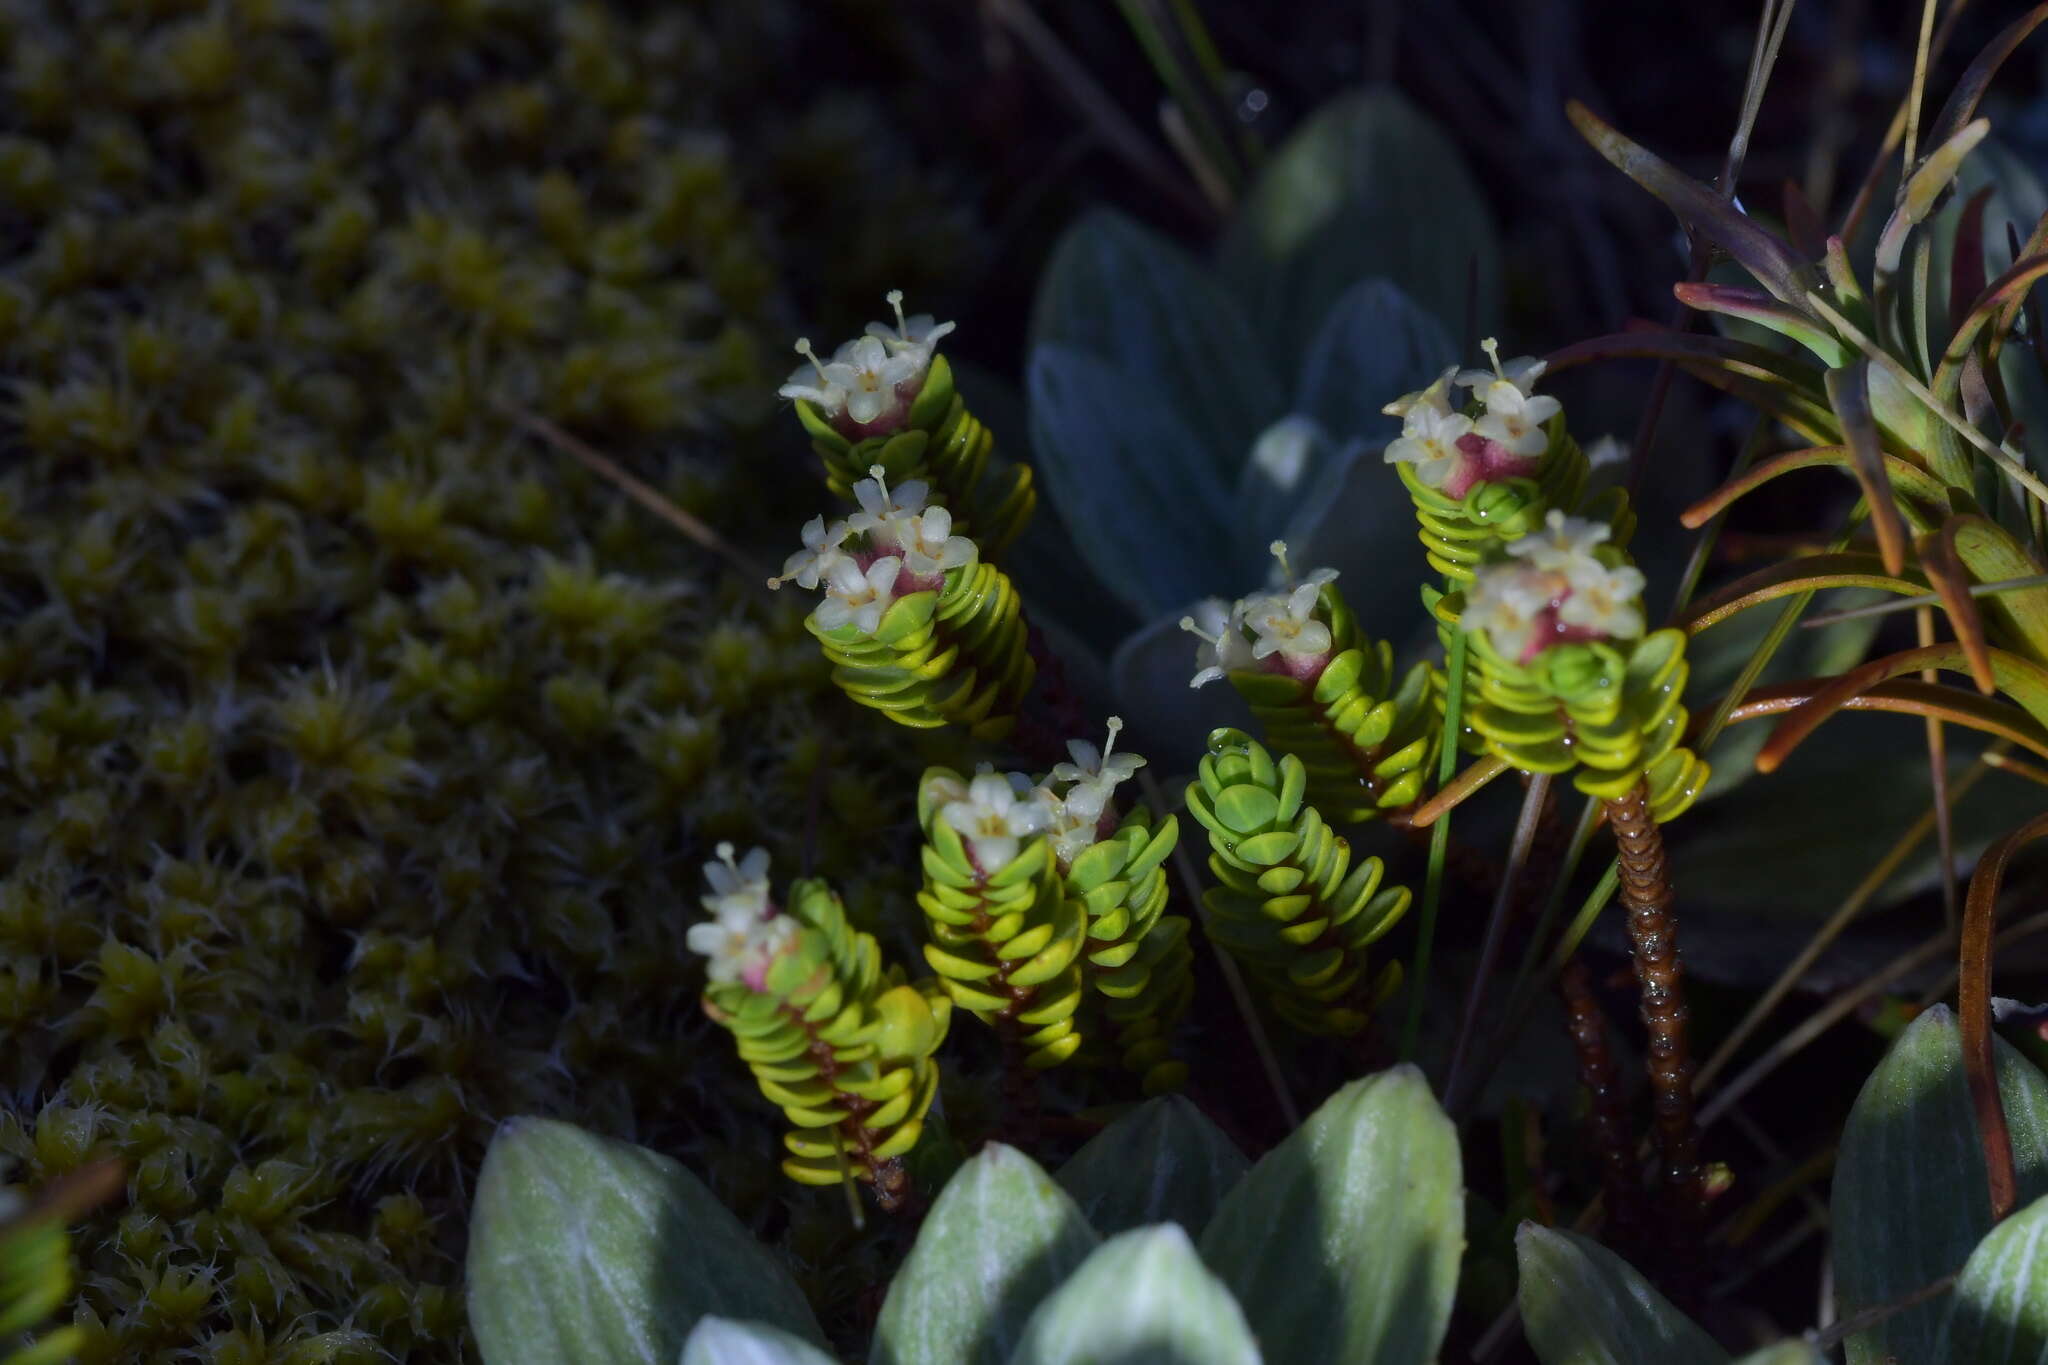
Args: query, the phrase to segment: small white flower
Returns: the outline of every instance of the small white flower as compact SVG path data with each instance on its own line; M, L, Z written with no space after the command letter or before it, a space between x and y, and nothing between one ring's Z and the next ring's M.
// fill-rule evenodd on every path
M1556 618L1564 626L1597 633L1608 638L1632 639L1643 635L1645 621L1640 596L1647 580L1637 568L1626 565L1610 569L1596 564L1590 569L1582 569L1570 578L1570 593L1560 602Z
M1629 444L1620 441L1611 434L1606 434L1597 439L1585 452L1590 466L1596 468L1626 463L1632 454Z
M768 855L765 849L753 849L743 862L735 863L730 842L718 845L718 861L704 865L712 893L701 898L715 918L691 926L686 933L687 948L708 958L707 971L712 983L723 984L743 981L757 989L770 963L794 941L799 926L792 917L777 914L770 903L767 879Z
M940 808L939 816L963 837L978 867L987 875L998 871L1017 856L1022 839L1045 831L1052 821L1044 804L1031 798L1020 799L1007 777L990 772L980 773L969 783L965 799L950 801Z
M1193 613L1180 619L1179 628L1196 636L1201 643L1197 649L1197 671L1189 683L1195 689L1224 678L1228 672L1253 668L1255 660L1243 632L1242 603L1232 604L1218 598L1208 598L1197 604Z
M1512 381L1502 378L1488 384L1483 395L1487 410L1473 428L1483 438L1499 443L1511 454L1525 457L1542 455L1548 447L1548 437L1542 426L1561 411L1561 402L1547 395L1529 396Z
M1123 727L1122 719L1113 715L1107 722L1108 737L1102 750L1085 740L1069 740L1067 746L1072 762L1058 764L1050 772L1051 781L1071 783L1064 796L1063 807L1068 816L1092 830L1101 817L1116 787L1133 776L1147 762L1141 755L1113 753L1116 738Z
M1512 556L1523 559L1539 570L1563 575L1568 582L1575 582L1577 575L1588 573L1601 574L1607 572L1595 556L1595 549L1610 539L1612 531L1608 523L1570 516L1555 507L1547 512L1544 530L1525 536L1508 545L1507 552Z
M1276 653L1300 657L1318 656L1327 653L1332 645L1332 636L1327 625L1312 618L1319 599L1320 585L1315 582L1304 582L1285 594L1258 594L1246 599L1242 605L1243 619L1255 633L1251 651L1255 659L1264 659Z
M825 577L827 595L814 611L814 618L822 630L835 630L851 621L863 635L874 635L879 628L882 616L894 600L893 589L903 567L902 558L892 555L877 559L863 573L854 559L846 558L830 566Z
M1508 660L1522 660L1535 638L1541 614L1551 605L1555 593L1563 588L1560 578L1524 562L1496 564L1480 571L1466 594L1466 605L1460 619L1460 627L1467 632L1484 632L1495 651Z
M1307 472L1315 451L1329 442L1329 438L1319 423L1312 417L1297 413L1283 418L1266 428L1255 440L1249 462L1273 487L1284 492L1295 488Z
M842 547L851 530L846 521L836 521L828 524L821 515L806 523L801 532L804 548L788 557L781 574L768 580L770 589L777 589L785 582L794 581L803 588L815 590L824 576L838 563L848 558Z
M926 482L915 480L902 483L892 490L887 486L883 467L878 464L869 466L870 478L855 483L852 490L861 510L848 517L848 525L853 534L871 534L887 531L894 523L923 511L930 492Z
M778 390L778 396L811 402L828 417L835 416L844 409L848 395L844 382L851 378L850 372L837 374L818 359L809 338L799 338L795 344L796 351L805 357L807 363L794 369L787 380Z
M742 861L734 862L734 846L729 842L720 842L716 847L717 860L704 865L704 873L713 893L702 897L702 904L716 915L723 916L729 911L736 911L758 919L769 914L768 851L760 847L753 848Z
M957 325L951 321L936 324L931 314L918 314L905 319L902 309L903 293L899 290L890 290L886 297L895 312L897 326L892 328L881 322L870 322L865 329L868 336L878 339L893 353L911 356L915 359L920 378L935 353L937 342L954 331Z
M1526 355L1504 363L1499 359L1497 340L1489 337L1480 343L1492 362L1493 369L1465 369L1457 373L1456 384L1478 391L1500 379L1510 383L1526 396L1532 393L1535 385L1547 368L1547 361Z
M930 507L916 517L905 517L893 525L894 536L903 552L907 570L915 577L929 577L974 564L978 553L974 540L967 537L951 534L952 520L950 511L943 507Z
M856 424L874 423L898 398L897 386L920 379L924 368L912 354L891 354L882 341L870 336L863 336L841 346L823 372L829 381L847 390L846 413ZM842 369L847 373L845 379L838 376Z
M1449 392L1453 378L1458 372L1456 365L1445 369L1434 382L1422 390L1406 394L1384 405L1381 411L1387 415L1407 418L1412 412L1423 409L1432 410L1442 415L1448 415L1454 411L1449 399Z
M1386 463L1409 463L1415 465L1417 479L1428 487L1442 487L1460 467L1462 456L1456 443L1475 429L1472 420L1464 415L1426 404L1419 404L1406 413L1403 435L1387 444L1383 457Z

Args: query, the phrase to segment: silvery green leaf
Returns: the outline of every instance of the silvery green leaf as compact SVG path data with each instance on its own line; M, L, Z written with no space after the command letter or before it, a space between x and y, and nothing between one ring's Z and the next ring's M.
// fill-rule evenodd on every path
M1294 1365L1420 1365L1434 1359L1448 1322L1463 1244L1463 1193L1457 1135L1417 1068L1404 1066L1347 1084L1320 1107L1303 1126L1260 1161L1223 1201L1199 1241L1204 1259L1237 1296L1268 1358Z
M1270 156L1226 233L1219 256L1225 273L1250 308L1261 338L1279 354L1278 371L1285 374L1322 326L1331 304L1360 278L1398 279L1411 297L1455 335L1463 335L1469 313L1486 329L1499 308L1499 246L1484 197L1452 139L1390 87L1348 93L1325 104Z
M1384 462L1382 448L1357 442L1326 470L1282 533L1297 573L1328 567L1338 571L1337 584L1367 637L1392 640L1403 664L1418 657L1412 647L1435 643L1433 624L1420 608L1417 593L1427 571L1416 536L1414 508L1399 478Z
M701 1320L686 1342L678 1365L837 1365L833 1358L797 1337L765 1324L708 1316Z
M872 1365L1003 1365L1021 1337L1025 1322L1038 1305L1095 1247L1099 1240L1076 1205L1036 1163L1010 1147L992 1142L960 1169L941 1192L889 1290L878 1321L871 1354Z
M1171 1095L1152 1099L1114 1122L1079 1150L1058 1173L1057 1178L1100 1234L1112 1234L1138 1227L1172 1221L1198 1235L1223 1198L1251 1166L1229 1139L1183 1096Z
M1353 284L1332 304L1304 354L1296 380L1294 409L1314 418L1338 444L1360 439L1377 449L1400 433L1401 422L1381 412L1385 404L1434 382L1443 370L1460 362L1457 345L1443 323L1387 278L1366 278Z
M1826 1356L1810 1342L1795 1339L1775 1344L1739 1358L1734 1365L1826 1365Z
M1524 1222L1516 1236L1520 1278L1518 1298L1526 1336L1543 1365L1633 1365L1654 1361L1661 1365L1725 1365L1730 1357L1712 1339L1661 1295L1626 1262L1591 1239L1572 1232Z
M1230 1290L1207 1271L1183 1228L1169 1224L1127 1231L1104 1243L1033 1313L1009 1365L1260 1365L1262 1355Z
M1185 469L1228 488L1259 432L1285 412L1285 394L1271 339L1255 331L1245 309L1208 267L1161 235L1114 211L1096 210L1085 214L1063 235L1039 282L1031 329L1032 351L1054 344L1093 357L1121 376L1120 402L1134 407L1172 410L1192 438L1183 446L1154 453L1171 470ZM1063 490L1054 490L1073 524Z
M2048 1198L2042 1198L2010 1215L1983 1239L1969 1258L1950 1297L1939 1359L1958 1365L2048 1365Z
M486 1365L672 1365L698 1319L711 1311L757 1319L822 1343L822 1335L801 1291L783 1268L689 1171L666 1156L547 1119L517 1118L502 1124L485 1157L473 1206L467 1266L471 1325Z
M1235 549L1230 478L1199 456L1194 416L1169 401L1154 399L1113 362L1064 344L1041 344L1032 352L1027 379L1033 444L1043 481L1077 550L1105 589L1146 620L1206 595L1241 595L1256 571Z
M1966 1082L1957 1020L1948 1008L1936 1005L1911 1023L1863 1086L1843 1131L1832 1192L1833 1252L1839 1315L1844 1319L1903 1297L1962 1266L1992 1228L1986 1170ZM2032 1200L2048 1192L2048 1079L2010 1045L1994 1038L2000 1092L2011 1138L2021 1200ZM1948 1305L1938 1299L1914 1306L1846 1339L1848 1365L1879 1365L1888 1360L1944 1360L1937 1343Z

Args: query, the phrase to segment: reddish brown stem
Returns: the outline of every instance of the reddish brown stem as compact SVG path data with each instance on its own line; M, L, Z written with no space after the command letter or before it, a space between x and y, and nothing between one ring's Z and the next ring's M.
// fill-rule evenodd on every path
M2023 846L2048 834L2048 816L2037 817L1994 846L1981 860L1971 880L1963 916L1958 984L1958 1018L1965 1070L1986 1166L1993 1221L2002 1220L2017 1204L2017 1185L2013 1149L1997 1081L1991 1000L1991 952L1997 895L2009 861Z
M1629 1118L1627 1098L1608 1044L1607 1022L1591 986L1590 974L1582 962L1574 958L1559 977L1559 988L1567 1011L1568 1027L1578 1065L1579 1077L1588 1092L1594 1147L1600 1163L1605 1200L1617 1241L1625 1245L1634 1241L1640 1227L1640 1185L1634 1138Z
M1640 781L1624 796L1606 804L1619 849L1620 875L1619 895L1624 908L1641 995L1641 1013L1648 1035L1647 1063L1659 1146L1662 1193L1676 1244L1682 1244L1704 1212L1684 997L1668 864L1661 833L1650 811L1647 786Z

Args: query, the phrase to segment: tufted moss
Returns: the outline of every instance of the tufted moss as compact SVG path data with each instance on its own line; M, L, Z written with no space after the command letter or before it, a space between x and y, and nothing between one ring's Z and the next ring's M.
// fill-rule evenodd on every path
M687 1155L740 1211L781 1229L826 1310L844 1312L870 1281L831 1202L786 1204L771 1151L729 1135L766 1131L758 1100L695 1006L699 970L682 947L701 864L718 838L756 843L861 889L850 909L865 925L910 890L887 832L910 830L909 774L936 755L844 714L795 604L779 604L525 435L503 406L528 409L594 439L734 535L788 520L746 465L792 329L773 245L778 196L810 166L839 174L815 193L842 213L852 254L949 260L959 226L902 175L855 175L841 114L866 98L843 90L750 148L747 112L800 5L224 0L9 0L0 15L0 342L13 385L0 417L0 1146L30 1185L118 1155L129 1189L78 1231L86 1362L464 1360L459 1270L467 1191L494 1123L511 1113L548 1113Z

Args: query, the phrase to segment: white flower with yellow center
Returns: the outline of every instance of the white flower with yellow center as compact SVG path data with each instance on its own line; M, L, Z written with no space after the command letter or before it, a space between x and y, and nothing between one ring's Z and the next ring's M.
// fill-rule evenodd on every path
M1642 636L1645 622L1640 597L1647 580L1637 568L1627 565L1611 568L1595 563L1570 575L1570 591L1557 608L1557 619L1561 625L1611 638L1630 639Z
M734 863L732 844L722 842L718 847L719 862L706 864L705 871L713 893L701 898L715 918L691 926L685 935L688 949L708 958L707 973L712 984L744 982L758 989L769 965L795 940L799 925L792 917L776 914L768 899L766 850L755 848L742 863Z
M849 558L842 548L851 531L847 521L826 522L821 515L806 523L801 532L804 549L789 555L781 574L768 580L770 589L777 589L785 582L793 581L803 588L814 590L834 565Z
M1466 605L1458 623L1466 632L1484 632L1494 651L1512 662L1523 659L1536 639L1541 617L1551 605L1554 595L1564 587L1559 577L1522 561L1492 565L1479 571L1466 594Z
M867 335L881 341L893 354L909 356L915 360L920 379L935 354L938 341L956 330L955 322L936 323L930 314L913 315L906 320L902 308L903 294L901 290L890 290L886 297L896 315L897 325L893 328L879 322L869 323L865 330Z
M974 541L968 537L951 534L952 518L948 508L938 506L928 508L918 515L903 518L893 524L890 530L903 554L906 569L914 576L926 578L973 564L979 555Z
M863 535L884 532L893 524L905 518L916 516L925 508L930 489L924 481L914 480L900 484L893 490L887 487L884 467L877 464L869 466L870 478L856 482L852 490L860 509L847 519L852 534Z
M1016 857L1023 839L1044 832L1052 821L1044 805L1027 797L1021 799L1006 776L983 771L968 784L964 798L947 802L939 809L939 817L960 834L979 869L986 875L1000 870Z
M1312 579L1284 593L1257 594L1246 599L1242 605L1243 618L1255 634L1250 648L1254 659L1265 659L1277 653L1294 657L1313 657L1327 653L1333 644L1329 626L1313 618L1320 592L1320 582Z
M1612 537L1612 528L1605 522L1571 516L1554 507L1547 512L1544 529L1521 538L1507 546L1508 554L1526 561L1537 569L1562 574L1569 580L1576 574L1588 570L1605 572L1593 552Z
M1229 671L1251 669L1256 662L1243 632L1242 603L1229 603L1220 598L1208 598L1197 604L1192 614L1180 618L1179 627L1197 637L1197 670L1189 685L1195 689L1224 678Z
M892 555L877 559L863 572L854 559L846 558L830 565L823 580L827 595L814 611L814 618L821 630L831 631L852 622L861 634L872 636L878 631L883 614L894 601L894 587L903 567L902 558Z
M912 354L892 354L882 341L872 336L864 336L840 345L829 364L820 361L807 338L799 338L795 348L810 361L810 370L799 367L778 391L779 396L809 400L829 418L844 412L855 424L873 423L899 401L898 386L920 379L924 368Z
M1414 465L1417 479L1427 487L1442 487L1461 466L1462 456L1457 447L1458 440L1474 432L1474 424L1469 417L1428 402L1418 402L1406 411L1403 435L1388 443L1383 454L1385 463L1405 463Z
M1448 395L1454 378L1458 373L1456 365L1447 368L1425 389L1409 393L1384 405L1381 411L1387 415L1406 418L1419 409L1429 409L1446 416L1455 411Z
M1056 765L1049 774L1052 781L1070 783L1062 802L1066 814L1092 831L1104 812L1117 786L1131 778L1147 762L1141 755L1113 753L1116 739L1124 724L1120 717L1112 716L1107 721L1107 740L1102 750L1085 740L1068 740L1067 747L1072 761Z
M1460 376L1459 383L1468 383L1481 395L1487 410L1472 428L1482 438L1497 443L1513 455L1531 457L1543 454L1548 449L1548 438L1541 427L1562 409L1555 397L1532 395L1533 386L1544 370L1546 363L1526 356L1504 366L1499 357L1497 341L1488 337L1482 344L1493 363L1493 374L1488 377L1484 371L1468 371Z
M1547 368L1547 361L1526 355L1503 363L1498 356L1498 342L1488 337L1480 343L1492 362L1492 369L1464 369L1457 373L1456 384L1481 393L1497 380L1509 383L1525 396L1533 394L1534 386Z

